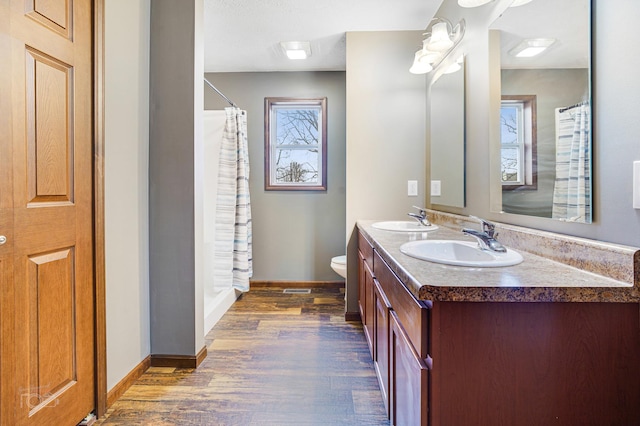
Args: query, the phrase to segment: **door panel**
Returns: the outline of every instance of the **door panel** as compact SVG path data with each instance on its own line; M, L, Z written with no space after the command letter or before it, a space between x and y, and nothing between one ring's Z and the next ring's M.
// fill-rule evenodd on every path
M10 88L10 105L0 104L2 113L10 113L9 137L2 129L0 160L11 172L8 189L4 181L0 186L0 201L8 205L6 209L0 208L12 236L9 252L0 247L0 267L3 279L2 303L0 309L2 320L2 370L1 395L3 424L74 425L94 409L94 307L92 185L93 142L92 125L92 0L0 0L0 13L10 2L9 45L4 45L0 36L0 53L10 61L1 68L0 89ZM10 350L3 337L6 330L11 344ZM15 372L9 379L4 377L4 371ZM8 72L10 85L5 84Z
M65 37L70 38L71 30L71 17L73 1L63 0L26 0L25 5L26 9L25 14L34 20Z
M77 350L74 339L75 334L74 305L75 283L73 277L73 250L65 249L56 252L29 257L28 272L29 291L30 361L30 389L38 389L49 395L55 394L77 378L74 354ZM47 398L43 398L43 403L50 403Z
M26 123L27 137L27 157L28 203L54 202L72 202L73 140L73 102L71 90L74 86L72 75L72 67L28 47L26 53L26 81L27 117Z

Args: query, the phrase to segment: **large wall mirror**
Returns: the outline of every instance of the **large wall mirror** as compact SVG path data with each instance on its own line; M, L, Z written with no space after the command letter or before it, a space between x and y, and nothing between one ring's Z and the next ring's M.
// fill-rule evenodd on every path
M495 131L493 157L499 155L499 159L492 159L493 165L500 164L500 182L491 183L501 187L491 192L493 197L501 197L501 202L492 199L492 206L501 206L501 212L576 222L590 223L592 219L591 142L591 0L533 0L520 6L507 8L490 28L499 32L499 37L493 37L492 49L500 49L500 123L492 123L493 127L501 126Z
M461 66L447 69L448 73L441 74L430 86L430 145L431 161L430 165L431 187L431 204L459 207L465 207L465 91L464 58L462 56L455 62Z

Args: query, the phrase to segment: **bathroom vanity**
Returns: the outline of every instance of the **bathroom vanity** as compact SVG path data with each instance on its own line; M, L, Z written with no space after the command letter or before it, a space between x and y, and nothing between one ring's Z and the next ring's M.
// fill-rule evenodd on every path
M359 309L385 404L393 425L623 425L640 424L640 290L638 286L638 253L632 248L558 236L505 225L500 226L502 243L521 252L525 260L517 266L494 268L469 268L443 265L415 259L401 253L399 247L407 241L419 239L444 239L467 240L459 230L473 225L447 214L440 216L439 229L428 233L398 233L374 229L371 221L358 221L359 285Z

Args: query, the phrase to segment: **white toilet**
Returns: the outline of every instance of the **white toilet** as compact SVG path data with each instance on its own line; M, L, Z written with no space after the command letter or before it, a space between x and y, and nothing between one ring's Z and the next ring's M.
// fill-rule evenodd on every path
M343 256L337 256L332 258L331 261L331 268L338 274L342 277L346 279L347 272L346 267L346 255L341 255Z

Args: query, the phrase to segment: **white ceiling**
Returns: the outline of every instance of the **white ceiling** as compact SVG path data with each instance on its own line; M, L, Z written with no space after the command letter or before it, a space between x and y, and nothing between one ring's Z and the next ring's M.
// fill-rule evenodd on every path
M345 33L349 31L383 31L420 30L425 28L443 0L204 0L204 15L205 72L305 71L346 70ZM310 41L312 54L308 60L290 61L279 46L280 41ZM416 49L421 46L417 42Z
M346 52L345 33L351 31L392 31L425 29L444 0L204 0L204 30L205 72L311 71L346 70ZM504 66L513 68L564 67L589 67L589 0L535 0L523 6L507 9L492 27L503 31L502 42ZM506 53L523 39L536 37L551 37L559 40L551 49L533 60L524 61L509 57ZM288 59L278 44L282 41L310 41L312 53L310 59L293 61ZM421 46L417 40L416 50Z
M492 26L493 29L500 29L502 33L501 37L502 51L501 62L502 68L588 68L590 63L590 45L589 41L590 27L590 15L589 0L536 0L523 6L508 8ZM523 40L529 38L556 38L556 43L543 53L533 58L515 58L507 53Z

